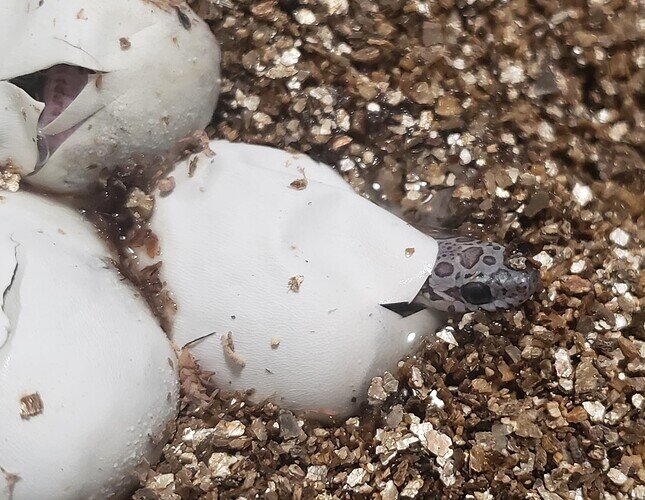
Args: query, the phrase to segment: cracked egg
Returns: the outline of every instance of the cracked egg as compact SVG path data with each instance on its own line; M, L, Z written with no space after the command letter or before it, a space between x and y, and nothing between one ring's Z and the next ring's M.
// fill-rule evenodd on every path
M175 188L157 199L150 224L160 243L160 274L177 304L172 336L179 346L187 344L204 369L215 372L214 379L223 389L253 390L255 400L270 398L290 409L340 416L358 411L372 377L396 368L397 362L416 347L423 335L434 332L443 319L439 314L425 310L404 318L380 305L412 300L431 271L437 254L437 242L359 195L331 168L309 158L266 147L215 141L209 144L215 155L199 154L178 164L174 170ZM141 252L142 265L151 263Z
M0 57L0 108L4 108L0 128L0 166L9 163L31 184L46 191L65 193L81 193L116 166L134 158L144 165L151 165L169 152L170 146L205 127L212 117L219 89L219 48L207 25L186 6L167 1L121 0L5 0L0 5ZM15 119L24 116L23 123Z
M125 493L133 484L131 474L141 459L155 460L160 451L159 440L167 424L175 418L178 398L177 361L171 345L144 301L113 267L108 252L90 224L74 211L30 193L4 193L0 202L0 473L0 499L69 498L104 498Z

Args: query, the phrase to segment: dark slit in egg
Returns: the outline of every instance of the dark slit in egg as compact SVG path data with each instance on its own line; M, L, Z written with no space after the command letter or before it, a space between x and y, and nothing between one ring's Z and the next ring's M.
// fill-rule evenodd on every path
M53 121L64 112L71 103L76 99L88 82L92 71L88 69L64 64L60 64L35 73L18 77L12 80L12 83L20 87L34 99L44 103L45 107L40 116L38 124L38 141L39 159L36 167L36 171L40 168L60 145L79 127L80 123L58 134L50 135L42 133L42 129Z

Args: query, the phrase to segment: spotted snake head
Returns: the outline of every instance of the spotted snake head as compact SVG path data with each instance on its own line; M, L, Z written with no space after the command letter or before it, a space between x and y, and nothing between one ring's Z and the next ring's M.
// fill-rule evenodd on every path
M530 298L540 285L539 271L524 257L517 255L508 255L504 247L495 243L483 242L467 237L438 238L438 256L431 275L422 288L416 301L431 309L460 313L480 310L493 311L518 306Z

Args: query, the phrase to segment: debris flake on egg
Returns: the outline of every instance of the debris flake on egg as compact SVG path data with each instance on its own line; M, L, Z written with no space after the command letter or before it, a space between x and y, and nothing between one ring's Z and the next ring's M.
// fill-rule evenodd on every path
M342 416L358 410L373 376L395 369L398 361L416 347L423 336L436 330L442 319L439 315L426 310L405 318L379 305L413 300L431 271L437 255L437 242L357 194L333 169L309 158L266 147L215 141L210 144L214 157L200 154L177 165L173 173L177 185L170 195L158 196L150 227L159 238L162 264L160 272L178 306L173 325L173 339L181 346L206 335L189 347L204 369L215 372L214 381L224 388L239 390L254 389L255 400L271 397L285 408Z
M126 494L135 483L131 472L144 459L155 461L160 451L159 441L167 424L176 417L178 394L177 361L170 343L136 290L126 282L109 261L109 253L91 225L73 210L24 192L4 193L0 202L0 499L25 500L35 499L106 498Z
M69 193L83 192L105 172L135 157L141 162L153 164L175 144L205 127L212 117L219 90L219 48L208 26L185 5L175 7L171 2L136 0L2 0L0 7L0 80L20 86L45 105L37 125L40 136L40 157L38 162L20 163L21 173L30 184L49 191Z

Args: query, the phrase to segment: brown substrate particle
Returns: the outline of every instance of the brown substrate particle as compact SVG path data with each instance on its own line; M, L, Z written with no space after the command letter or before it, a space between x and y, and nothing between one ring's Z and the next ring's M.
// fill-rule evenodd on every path
M421 228L448 226L461 233L505 242L541 262L545 290L520 310L496 314L472 314L454 320L400 368L399 373L374 380L365 414L336 425L317 426L271 404L248 405L243 395L219 392L207 398L194 368L183 370L191 375L174 439L164 450L164 459L150 470L134 498L192 499L197 498L541 498L545 500L584 498L645 498L645 334L643 330L643 169L645 49L642 38L642 14L636 1L509 1L289 0L267 1L194 0L192 6L209 21L223 48L223 91L209 136L289 148L336 166L358 191L405 214Z

